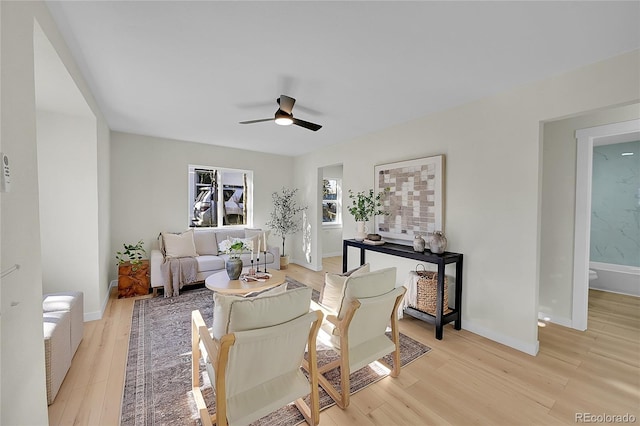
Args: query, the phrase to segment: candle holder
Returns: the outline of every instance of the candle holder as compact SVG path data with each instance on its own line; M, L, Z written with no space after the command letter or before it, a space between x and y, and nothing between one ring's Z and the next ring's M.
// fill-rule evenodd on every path
M263 252L264 256L264 273L267 273L267 265L266 267L267 263L267 252L266 250Z
M260 270L260 266L259 253L260 253L258 250L257 255L257 268L255 272L255 273L259 273L261 272Z
M252 258L251 263L251 265L249 269L248 274L251 276L255 276L256 272L256 270L254 268L254 262Z

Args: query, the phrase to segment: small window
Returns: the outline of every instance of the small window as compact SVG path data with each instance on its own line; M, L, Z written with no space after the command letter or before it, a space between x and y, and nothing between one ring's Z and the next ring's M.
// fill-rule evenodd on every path
M250 187L252 180L252 171L238 170L213 167L204 167L189 165L189 227L217 227L239 225L250 225L252 221L247 212L252 212Z
M323 213L323 224L341 224L341 182L339 179L331 178L325 178L323 181L323 197L322 201Z

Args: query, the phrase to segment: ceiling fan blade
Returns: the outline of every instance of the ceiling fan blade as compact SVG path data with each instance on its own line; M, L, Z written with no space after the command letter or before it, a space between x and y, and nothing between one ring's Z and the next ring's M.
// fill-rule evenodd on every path
M280 109L285 112L289 114L292 114L292 110L294 105L296 101L294 98L289 97L285 95L281 95L278 99L277 101L280 106Z
M319 130L322 126L322 125L317 124L298 119L294 118L293 119L293 124L303 127L310 130L315 131Z
M275 120L275 118L268 118L264 119L261 119L245 121L239 122L239 124L250 124L262 122L271 121Z

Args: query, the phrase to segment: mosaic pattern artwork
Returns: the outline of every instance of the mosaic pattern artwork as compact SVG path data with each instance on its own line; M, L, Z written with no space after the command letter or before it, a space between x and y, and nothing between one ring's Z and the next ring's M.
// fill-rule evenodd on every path
M427 236L437 230L444 231L443 212L443 185L444 155L375 166L375 183L376 191L390 189L384 200L385 209L390 215L376 216L376 232L388 239L413 240L415 235Z

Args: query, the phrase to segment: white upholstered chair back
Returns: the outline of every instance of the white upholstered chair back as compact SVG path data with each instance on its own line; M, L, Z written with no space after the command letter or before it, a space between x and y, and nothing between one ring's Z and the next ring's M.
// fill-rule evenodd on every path
M310 393L309 381L300 369L305 351L311 323L316 319L315 313L309 313L286 323L263 329L234 332L236 340L229 353L229 361L226 372L227 394L227 418L230 424L247 424L284 406L293 401Z
M345 280L337 315L327 315L327 322L332 326L330 339L334 346L340 353L340 358L319 368L319 383L336 402L339 407L345 409L349 404L350 374L372 362L378 360L388 354L393 353L393 367L391 374L394 378L400 371L399 330L398 332L396 311L406 291L404 287L396 288L396 268L392 267L375 271L351 275ZM322 374L340 366L340 391L334 388ZM386 334L388 325L391 325L391 339Z
M338 314L339 319L344 316L353 300L357 300L360 304L349 325L348 334L350 370L354 371L378 359L394 350L394 344L385 334L390 322L390 315L394 307L397 297L403 294L405 288L396 288L396 268L392 267L349 277L345 282L343 301Z

